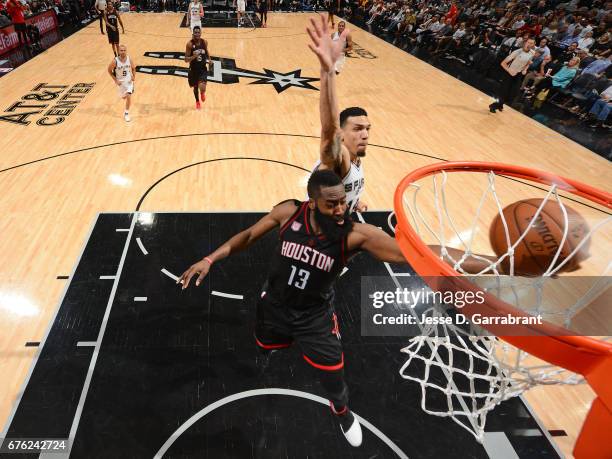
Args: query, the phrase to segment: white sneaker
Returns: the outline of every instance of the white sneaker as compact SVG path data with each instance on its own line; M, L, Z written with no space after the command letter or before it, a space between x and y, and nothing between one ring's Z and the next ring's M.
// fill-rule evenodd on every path
M125 112L127 113L124 113L124 119L126 122L130 122L131 120L130 115L129 117L129 113Z
M339 424L342 432L349 444L354 447L359 447L362 443L362 432L359 421L357 419L350 410L347 409L346 412L340 415L336 414L332 406L332 413L334 413Z

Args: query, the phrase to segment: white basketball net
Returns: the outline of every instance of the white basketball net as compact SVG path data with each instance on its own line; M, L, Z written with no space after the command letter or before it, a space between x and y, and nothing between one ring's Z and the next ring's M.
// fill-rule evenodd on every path
M424 411L435 416L449 417L474 435L479 442L483 441L487 413L503 401L515 396L536 385L573 384L584 382L581 376L542 361L493 336L478 336L452 325L425 327L421 336L413 338L401 352L408 354L408 359L399 371L402 377L420 384L422 393L421 406ZM515 242L510 241L509 230L495 186L496 174L488 172L487 185L481 196L469 236L465 237L459 232L447 205L447 172L441 171L441 184L436 176L432 175L435 217L428 222L416 203L421 187L417 184L410 184L414 192L410 203L404 194L404 204L409 211L413 228L426 242L441 245L441 257L457 271L468 276L461 265L471 256L487 263L487 267L470 279L498 297L532 315L541 314L546 320L568 327L577 311L610 286L604 278L612 266L612 261L607 260L604 271L597 281L575 303L561 309L548 307L543 300L543 290L547 282L554 282L554 276L580 249L591 237L612 219L609 215L592 228L564 260L558 261L568 235L568 214L555 185L551 186L531 222L536 220L548 200L555 199L564 217L564 234L558 250L544 274L538 278L514 277L514 250L526 236L528 229ZM487 199L493 199L501 217L509 250L494 262L474 255L472 248L481 211ZM454 259L447 250L446 236L454 233L454 242L459 241L464 254L460 259ZM510 277L500 278L500 263L509 257ZM432 308L425 312L432 316L448 316L445 312ZM446 400L446 407L430 406L435 399L439 403L441 394ZM508 279L514 280L509 286ZM525 296L525 290L531 291Z

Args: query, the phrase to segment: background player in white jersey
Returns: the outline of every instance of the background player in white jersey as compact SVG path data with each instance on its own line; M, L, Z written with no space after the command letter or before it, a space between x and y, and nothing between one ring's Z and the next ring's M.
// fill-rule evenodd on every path
M245 13L246 7L246 0L236 0L237 16L238 27L241 27L243 22L243 18Z
M135 73L135 66L133 62L127 54L127 47L124 45L119 45L119 56L115 57L108 67L108 72L115 83L118 87L118 92L120 97L125 100L125 105L124 118L128 123L131 119L129 115L129 111L131 104L131 97L134 91Z
M202 17L204 16L204 12L203 7L199 0L193 0L189 5L187 18L188 24L193 34L193 29L195 26L202 27L201 22Z
M347 53L351 52L353 48L353 44L352 37L350 31L347 31L345 43L342 54L338 59L335 64L335 70L336 74L340 73L345 63ZM338 24L338 30L332 34L332 41L339 41L341 36L344 31L346 27L345 21L340 21Z
M364 189L364 177L362 159L366 154L369 136L370 124L365 109L358 107L351 107L344 110L339 114L335 84L335 64L343 53L348 29L344 29L337 41L333 41L325 18L321 16L319 20L311 19L311 25L307 29L312 41L308 47L318 56L320 63L320 101L321 133L320 160L315 169L327 169L335 171L341 178L345 188L350 211L357 211L362 212L367 210L367 205L359 199Z
M103 28L104 16L107 6L107 1L105 0L96 0L94 6L99 16L100 28L102 34L104 34L105 33Z

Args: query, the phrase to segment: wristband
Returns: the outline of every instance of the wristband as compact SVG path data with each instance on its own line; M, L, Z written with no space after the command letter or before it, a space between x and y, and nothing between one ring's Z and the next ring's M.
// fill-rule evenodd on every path
M213 261L208 257L205 257L204 260L208 262L211 267L213 265Z

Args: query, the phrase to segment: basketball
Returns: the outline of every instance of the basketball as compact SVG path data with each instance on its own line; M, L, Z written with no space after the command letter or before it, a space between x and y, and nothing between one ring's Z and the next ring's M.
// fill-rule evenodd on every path
M532 276L542 275L548 269L556 254L562 241L565 227L564 214L557 201L548 201L543 207L540 213L525 236L515 249L514 256L514 273L519 275ZM502 212L507 223L510 243L512 245L518 240L528 227L541 204L542 199L528 199L515 202L505 207ZM565 206L567 213L567 221L568 229L566 239L555 265L557 266L566 259L589 232L588 224L582 216L570 207ZM495 254L499 257L505 254L508 250L508 244L505 229L500 215L497 215L490 227L490 242ZM580 249L567 264L563 266L559 272L568 272L578 269L580 262L588 258L589 240ZM509 273L510 263L510 256L502 262L503 273Z

